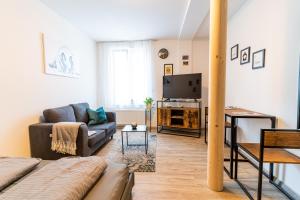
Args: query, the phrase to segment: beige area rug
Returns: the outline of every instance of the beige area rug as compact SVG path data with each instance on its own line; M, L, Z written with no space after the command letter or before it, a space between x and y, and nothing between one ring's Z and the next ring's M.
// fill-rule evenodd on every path
M145 146L126 146L126 137L124 133L124 156L122 153L122 149L121 134L119 130L114 136L113 140L112 140L107 144L96 154L102 156L103 156L112 161L119 163L123 163L127 164L131 172L155 172L156 157L157 135L150 133L148 135L148 152L149 153L145 154ZM145 137L144 133L128 133L128 140L129 144L138 144L142 145L145 144Z

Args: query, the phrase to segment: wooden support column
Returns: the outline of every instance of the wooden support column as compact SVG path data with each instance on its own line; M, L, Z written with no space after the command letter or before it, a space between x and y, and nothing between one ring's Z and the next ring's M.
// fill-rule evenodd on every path
M208 187L214 191L223 191L223 186L224 140L224 117L225 95L226 63L226 54L227 32L227 0L210 0L210 36L209 41L210 50L209 79L209 99L208 104L209 108L208 121L208 167L207 165L208 173Z

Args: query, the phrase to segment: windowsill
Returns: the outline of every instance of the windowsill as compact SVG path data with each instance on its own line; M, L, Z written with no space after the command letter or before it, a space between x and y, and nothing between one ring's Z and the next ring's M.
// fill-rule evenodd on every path
M114 108L110 108L112 109L106 109L109 111L114 111L119 112L117 111L124 112L128 112L133 111L131 112L138 111L145 111L145 108L116 108L118 109Z

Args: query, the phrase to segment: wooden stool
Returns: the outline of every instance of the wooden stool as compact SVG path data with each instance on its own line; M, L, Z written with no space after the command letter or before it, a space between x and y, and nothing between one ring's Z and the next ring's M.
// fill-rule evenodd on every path
M275 185L280 191L284 193L287 197L291 198L291 196L285 191L279 185L274 182L273 171L273 163L296 164L300 164L300 158L284 149L300 149L300 130L274 129L261 129L260 143L238 143L235 149L235 179L240 186L246 194L250 199L254 199L246 188L238 179L238 155L239 153L245 158L253 165L256 166L250 158L249 160L248 155L259 163L258 170L258 184L257 199L261 200L262 192L262 185L263 165L264 162L270 164L270 169L268 177L271 184ZM239 149L244 150L239 152ZM244 155L247 154L248 156Z

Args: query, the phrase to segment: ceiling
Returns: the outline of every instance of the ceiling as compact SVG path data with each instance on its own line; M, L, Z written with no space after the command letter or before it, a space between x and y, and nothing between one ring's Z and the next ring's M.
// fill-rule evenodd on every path
M207 37L209 30L209 0L75 0L39 0L61 16L65 18L79 28L93 39L97 41L115 41L157 39L192 39L196 37ZM232 6L232 2L237 2L237 4L246 0L229 0L229 7L235 7L236 3Z
M195 35L194 34L194 38L208 38L209 36L209 27L210 23L209 14L209 10L207 14L201 24L198 28L198 29ZM247 0L228 0L228 16L229 20L242 6Z

